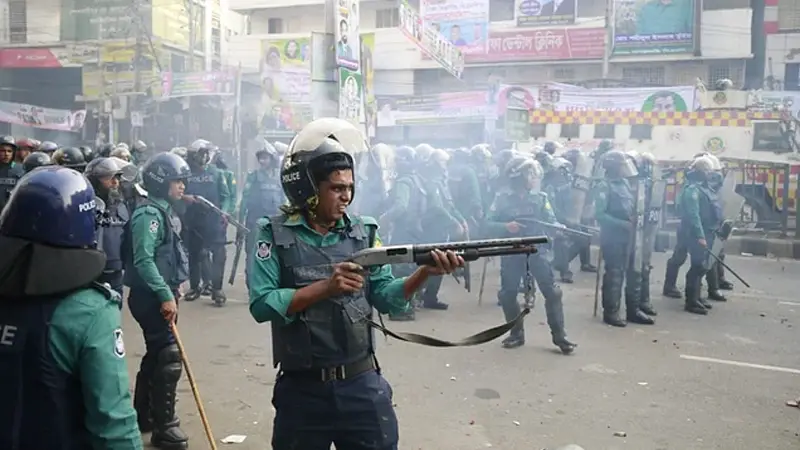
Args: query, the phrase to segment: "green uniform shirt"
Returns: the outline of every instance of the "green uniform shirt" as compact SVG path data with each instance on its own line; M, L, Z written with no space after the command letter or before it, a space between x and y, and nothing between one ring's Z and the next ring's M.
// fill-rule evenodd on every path
M411 194L410 180L404 180L401 182L395 182L395 183L390 191L387 204L391 205L387 211L384 214L385 219L390 223L395 223L401 220L405 214L409 213ZM416 213L422 213L422 211Z
M297 317L287 313L296 289L281 286L279 255L275 248L271 226L267 217L258 221L258 235L256 247L247 250L255 253L250 268L249 308L252 316L259 323L277 321L284 323L290 323ZM369 290L367 298L374 308L384 314L405 312L410 305L404 296L404 278L398 279L394 278L389 265L369 268ZM340 239L339 231L345 228L344 220L338 221L333 232L323 235L310 227L301 215L293 215L286 220L285 226L290 227L304 243L321 248L337 244ZM373 218L364 216L350 216L353 222L361 221L369 231L377 230L377 223ZM266 256L258 254L258 245L266 243L269 249ZM382 243L376 232L372 247L380 247Z
M682 231L696 240L704 239L706 238L701 216L701 204L700 195L701 197L700 187L697 183L687 182L684 185L680 195L679 209L682 222Z
M120 305L121 298L108 299L104 294L94 289L84 289L75 292L59 303L54 312L49 329L50 349L57 365L64 371L80 378L86 414L84 422L89 432L92 448L105 450L142 449L143 445L129 389L129 380L122 335Z
M508 192L504 192L497 195L489 211L485 224L489 236L495 237L507 235L506 224L520 217L514 217L516 211L520 209L520 204L528 202L536 202L541 206L540 211L536 218L539 221L550 224L557 224L558 222L551 204L546 193L540 192L533 194L526 193L522 194L516 194Z
M251 191L252 187L256 180L257 175L257 171L254 170L247 174L241 197L239 204L239 221L243 223L245 222L248 210L247 208L250 194L251 195Z
M595 213L595 220L602 226L608 226L620 228L630 231L633 225L631 221L621 219L607 213L610 189L609 182L620 183L624 183L626 180L615 180L611 181L604 179L598 181L594 189Z
M224 170L222 171L228 191L229 195L229 200L225 203L227 203L226 208L220 208L224 211L229 214L234 214L236 206L237 190L237 186L234 174L231 170Z
M461 215L466 218L475 219L481 219L483 216L483 195L480 188L480 183L476 172L471 166L463 166L456 169L461 176L461 180L457 184L459 192L451 192L456 203L456 207Z
M170 288L158 270L155 261L155 252L165 238L167 233L171 233L171 224L164 222L163 214L154 205L146 205L137 208L134 212L131 221L130 229L133 246L133 265L141 277L162 303L174 300L174 296ZM150 201L172 212L172 207L168 201L160 198L150 197Z

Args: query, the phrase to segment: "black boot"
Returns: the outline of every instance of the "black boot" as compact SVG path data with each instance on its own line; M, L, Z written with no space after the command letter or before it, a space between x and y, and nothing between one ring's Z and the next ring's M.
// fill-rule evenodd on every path
M220 289L218 290L213 290L212 293L212 299L215 305L219 307L224 306L227 300L225 293Z
M621 304L623 276L620 269L609 270L607 269L603 276L601 292L602 290L603 320L606 324L617 327L624 327L628 324L620 317L620 308Z
M557 346L564 355L571 354L577 346L577 345L569 341L566 334L563 307L563 293L558 286L553 285L548 287L539 286L545 299L545 307L548 326L550 327L553 344Z
M506 293L502 295L498 295L506 322L509 322L515 319L521 313L521 309L517 300L517 294L512 292L513 293ZM523 323L519 322L510 332L509 336L502 341L502 346L507 349L512 349L524 345L525 341Z
M721 279L719 283L719 289L722 290L733 290L734 285L730 281L723 279Z
M641 302L641 292L642 276L641 272L629 270L627 274L625 285L626 319L628 323L632 323L644 325L652 325L656 322L638 308Z
M597 267L590 263L586 263L581 265L580 270L583 272L592 273L596 273L597 271Z
M727 301L726 297L722 295L719 291L719 273L717 267L713 267L706 273L706 278L708 286L708 300L723 302Z
M176 393L178 382L181 376L182 370L180 355L176 345L173 344L162 349L158 356L158 363L152 383L152 411L154 428L151 438L151 443L154 447L165 450L182 449L188 448L188 436L179 428L180 422L176 415Z
M190 290L183 296L183 300L190 302L197 300L201 295L201 291L200 288L190 288Z
M574 281L573 277L573 273L569 270L565 270L567 271L562 271L560 274L560 281L563 283L568 284L572 284Z
M686 288L686 293L685 311L699 315L708 315L708 309L705 308L700 301L700 282L699 277L695 280L691 280L690 275L687 273Z
M641 278L641 286L639 310L649 316L653 317L657 316L657 312L654 308L651 302L650 295L650 268L642 271Z
M679 299L683 297L681 292L677 289L676 284L678 274L680 266L671 265L668 260L665 276L664 284L663 288L662 295L672 298L677 298Z
M141 433L147 433L152 431L153 427L151 412L151 381L141 370L136 375L134 394L133 404L137 414L138 425Z

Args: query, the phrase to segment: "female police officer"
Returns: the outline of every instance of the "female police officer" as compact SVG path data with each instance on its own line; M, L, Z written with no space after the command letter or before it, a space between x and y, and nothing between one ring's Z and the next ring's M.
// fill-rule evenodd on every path
M383 313L406 309L410 296L431 276L451 272L464 261L451 252L432 252L437 266L420 268L407 278L394 280L389 266L366 269L344 260L358 250L381 245L374 218L348 215L346 209L354 195L353 156L368 151L363 135L349 123L338 119L319 119L306 126L293 140L285 157L281 173L282 184L290 204L281 215L259 221L253 261L250 270L250 312L257 322L272 322L273 363L280 366L280 374L274 388L273 401L276 411L272 443L274 449L328 450L333 442L338 449L398 449L398 429L391 398L391 388L381 375L375 358L372 331L366 322L374 308Z
M106 259L104 254L96 249L96 207L95 194L90 184L79 172L63 167L43 167L23 177L17 185L0 219L0 331L0 449L88 449L131 450L142 449L142 443L130 397L129 384L122 333L119 295L93 281L102 273Z

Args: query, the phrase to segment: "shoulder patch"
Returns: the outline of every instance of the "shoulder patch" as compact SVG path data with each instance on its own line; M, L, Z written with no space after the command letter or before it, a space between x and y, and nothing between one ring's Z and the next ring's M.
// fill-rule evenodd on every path
M151 234L155 234L158 232L160 225L157 219L152 219L149 224L149 230Z
M257 242L256 251L256 258L263 261L271 258L272 243L262 240Z
M121 328L117 328L114 332L114 354L119 358L124 358L126 353L125 352L124 342L123 337L123 332Z
M381 248L383 245L382 241L380 237L376 235L375 238L375 240L373 244L373 248Z

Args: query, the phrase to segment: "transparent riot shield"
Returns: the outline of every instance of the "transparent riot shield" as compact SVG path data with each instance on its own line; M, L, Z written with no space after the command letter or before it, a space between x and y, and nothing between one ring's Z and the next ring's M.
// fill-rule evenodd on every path
M594 161L588 153L582 153L578 158L575 166L573 170L573 178L570 193L570 200L563 213L564 220L571 224L576 225L580 224L585 215L584 208L590 195L592 187L592 178L594 165Z
M646 209L644 228L641 241L642 251L642 270L648 269L651 263L652 255L661 221L661 217L666 194L666 181L662 179L660 173L655 172L650 186L648 199Z
M721 203L723 215L724 219L736 221L739 217L742 209L745 203L745 198L734 191L738 182L736 175L736 173L731 171L726 174L721 188L718 193L718 197Z
M633 267L638 271L642 267L643 261L643 248L640 241L640 237L644 235L644 230L646 211L646 179L634 179L634 192L635 206L634 210L635 226L633 233L633 239L629 240L631 249Z

